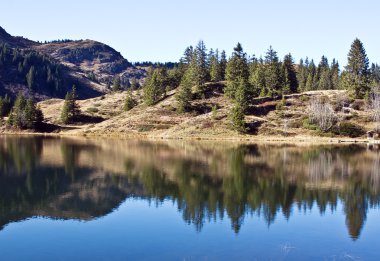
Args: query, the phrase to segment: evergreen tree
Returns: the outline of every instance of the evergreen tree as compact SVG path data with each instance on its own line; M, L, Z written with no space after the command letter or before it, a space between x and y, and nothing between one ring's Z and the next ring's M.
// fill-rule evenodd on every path
M129 89L129 91L127 91L127 94L124 105L124 111L128 111L132 109L132 108L136 106L136 102L133 97L132 93Z
M249 69L246 52L245 54L240 43L238 43L233 52L231 59L227 62L226 75L227 84L224 91L227 97L235 99L235 95L238 87L240 83L241 79L248 82L249 74Z
M193 46L190 46L186 48L184 52L184 56L180 59L180 62L186 65L190 64L190 63L192 59L194 54L194 50Z
M281 69L281 64L278 59L277 52L273 50L272 46L271 45L267 52L265 57L266 73L265 81L266 83L265 85L267 89L268 95L273 96L280 95L282 94L282 90L283 82L282 77L283 73Z
M29 98L27 101L25 108L25 124L23 127L30 129L34 129L36 125L37 121L42 121L43 119L42 113L39 108L37 108L33 98Z
M339 65L338 60L337 62L334 58L333 61L331 65L330 75L332 87L332 89L338 89L339 87L340 72Z
M367 57L365 49L362 42L356 38L352 44L348 56L348 62L346 67L347 75L350 87L354 94L358 98L362 98L369 89L369 61Z
M243 113L245 112L248 107L250 98L250 87L247 79L241 77L240 82L235 95L235 101L243 111Z
M312 59L308 67L308 74L305 89L305 91L309 91L317 89L315 87L315 80L314 80L316 77L316 67L313 60Z
M220 61L219 63L221 76L221 80L225 80L226 78L225 74L226 74L227 63L226 52L223 50L221 53Z
M12 125L17 128L23 128L21 127L25 126L26 122L25 112L26 102L25 96L20 92L17 97L15 101L15 104L13 108L13 113L14 115Z
M262 62L263 62L262 59L256 63L251 65L251 71L249 81L251 85L252 90L251 93L254 97L261 96L263 97L267 95L265 84L265 67Z
M222 74L219 61L219 54L217 49L216 52L216 53L210 56L210 73L211 81L216 82L221 81L222 79Z
M192 82L190 72L189 70L184 76L180 85L179 90L176 95L176 99L178 104L177 108L179 112L184 112L189 110L191 106L190 102L192 99Z
M112 90L115 92L116 92L121 90L121 80L119 76L115 76L113 80Z
M27 75L26 74L27 84L30 90L31 89L32 89L34 85L35 74L35 70L34 66L31 66L29 71Z
M76 102L76 88L74 84L71 91L72 92L67 92L64 103L61 113L61 120L64 124L68 124L74 122L78 117L80 113L80 112L79 108Z
M144 102L149 106L156 104L162 97L165 94L168 78L167 72L165 68L157 68L155 69L150 71L146 80L143 88L144 94Z
M204 85L209 78L208 70L207 57L207 50L205 45L203 41L200 41L195 49L194 54L192 58L191 64L192 76L193 81L198 91L203 91L203 89Z
M298 88L301 92L305 90L308 73L308 69L306 65L303 60L304 59L300 59L299 66L297 74Z
M0 96L0 118L2 118L8 115L12 107L12 102L10 97L6 94L4 97L4 98Z
M327 90L332 89L332 85L331 78L330 70L328 68L324 68L321 73L320 76L318 83L318 89L321 90Z
M289 52L284 58L283 65L284 75L285 87L286 85L288 90L289 88L289 93L293 93L297 92L298 86L297 74L295 68L295 67L292 55Z
M8 124L16 128L23 129L34 129L37 123L43 121L43 116L42 112L38 106L38 109L32 97L26 100L24 95L21 93L19 93L16 99L14 107L10 111L8 119Z
M246 131L244 118L244 111L242 107L239 104L235 103L235 104L231 110L229 117L231 122L232 128L240 132L244 132Z

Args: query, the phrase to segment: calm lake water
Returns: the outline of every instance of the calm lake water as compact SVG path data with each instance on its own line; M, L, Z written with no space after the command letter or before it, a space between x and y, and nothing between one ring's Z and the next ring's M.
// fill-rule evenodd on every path
M306 147L204 142L188 142L176 141L164 142L39 138L0 137L0 260L209 260L380 260L380 148L359 145Z

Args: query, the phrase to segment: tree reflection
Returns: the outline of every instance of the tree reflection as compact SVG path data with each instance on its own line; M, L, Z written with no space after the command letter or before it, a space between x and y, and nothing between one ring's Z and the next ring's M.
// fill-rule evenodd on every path
M39 215L62 218L88 219L105 215L113 210L128 197L138 197L146 200L160 202L169 199L175 202L186 223L194 225L197 230L201 231L205 223L222 219L227 216L235 233L239 233L247 215L254 215L265 220L268 226L276 222L277 216L282 214L286 219L290 219L294 210L308 211L317 206L322 216L327 210L336 211L339 201L343 205L348 231L352 239L358 239L365 223L369 209L379 206L379 152L375 149L369 150L362 146L324 146L303 148L287 146L241 145L220 149L202 145L174 145L144 142L122 144L119 151L114 143L108 151L103 143L35 138L2 138L0 142L0 225L32 216Z

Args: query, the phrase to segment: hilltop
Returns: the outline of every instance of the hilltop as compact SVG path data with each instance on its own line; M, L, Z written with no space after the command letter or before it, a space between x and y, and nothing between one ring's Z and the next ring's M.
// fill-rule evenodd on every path
M142 82L146 74L145 70L134 67L131 63L118 52L108 45L92 40L60 40L42 43L33 41L25 38L12 36L0 27L0 39L2 63L4 66L0 71L0 95L9 94L14 97L20 90L40 100L52 98L63 98L67 91L75 84L78 91L79 98L83 99L99 96L110 91L110 86L115 77L120 77L122 84L128 84L134 77L138 81ZM36 86L30 86L26 77L33 66L36 82ZM54 83L50 83L48 79L51 72L55 74Z

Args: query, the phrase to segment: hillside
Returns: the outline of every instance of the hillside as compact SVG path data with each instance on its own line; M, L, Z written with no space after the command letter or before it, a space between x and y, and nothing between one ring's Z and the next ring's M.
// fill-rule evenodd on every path
M247 133L243 134L232 129L230 125L229 112L232 106L231 102L223 93L224 82L207 85L208 90L205 98L192 101L192 110L187 113L179 113L176 109L177 102L175 98L176 90L168 92L166 97L154 106L148 107L142 101L142 90L134 91L133 95L138 105L126 113L123 109L126 92L111 93L103 96L78 102L85 120L80 123L68 126L60 125L60 111L63 105L63 100L58 99L41 102L41 108L45 116L46 121L52 124L60 126L58 132L62 134L89 135L129 136L137 136L153 138L235 139L273 140L280 139L293 139L313 141L317 139L326 141L334 137L339 138L351 136L357 138L365 138L365 130L371 130L375 127L371 119L371 113L365 106L363 100L349 100L346 91L337 90L313 91L285 96L285 100L269 98L255 98L245 117ZM337 120L337 125L326 133L322 133L313 125L308 123L308 107L313 97L327 99L335 108ZM348 134L342 130L337 130L337 126L345 126L349 122L361 128L356 134ZM348 103L344 108L340 105L344 102ZM211 111L213 107L217 108L215 112Z
M70 90L73 84L77 85L78 94L81 99L96 97L110 91L110 84L115 76L120 76L122 80L122 84L126 84L134 78L141 82L145 76L145 71L141 69L136 68L118 52L109 46L102 43L91 40L83 40L73 41L69 40L41 43L32 41L25 38L12 36L0 27L0 43L1 47L0 54L1 58L0 69L0 95L9 94L14 97L20 90L36 97L37 99L42 100L54 97L63 98L67 91ZM27 75L30 71L33 66L33 74L36 79L34 87L28 82ZM53 75L54 80L49 76Z

